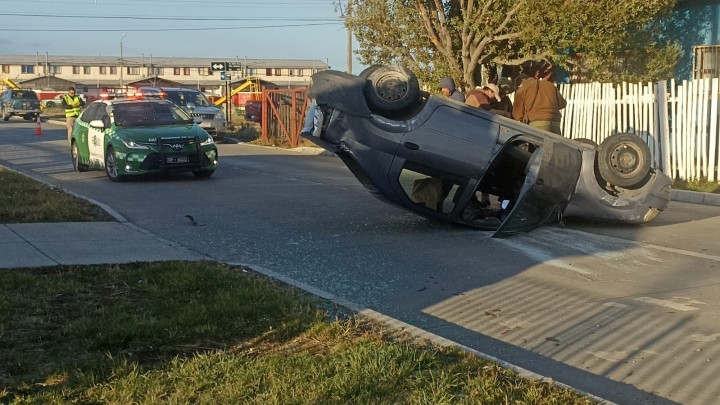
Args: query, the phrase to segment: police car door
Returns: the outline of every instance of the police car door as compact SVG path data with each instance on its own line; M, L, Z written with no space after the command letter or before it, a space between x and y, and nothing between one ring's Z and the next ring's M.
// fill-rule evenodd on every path
M91 120L88 120L88 144L90 156L90 159L94 166L104 167L105 162L104 157L105 140L104 139L106 127L96 127L89 124L90 121L95 121L100 120L109 125L109 120L102 117L107 117L105 110L106 105L103 103L98 103L94 105L98 107L95 111L89 111L92 115Z

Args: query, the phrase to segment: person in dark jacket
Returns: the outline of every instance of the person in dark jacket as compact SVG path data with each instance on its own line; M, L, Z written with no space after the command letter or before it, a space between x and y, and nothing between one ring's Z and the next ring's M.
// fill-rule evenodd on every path
M516 120L527 123L531 126L561 135L561 130L560 123L562 116L560 110L566 107L566 101L562 96L556 86L551 81L525 76L521 76L518 85L518 89L515 94L512 117Z
M461 102L465 102L465 96L459 91L456 88L454 80L451 77L447 76L440 82L441 93L446 96Z

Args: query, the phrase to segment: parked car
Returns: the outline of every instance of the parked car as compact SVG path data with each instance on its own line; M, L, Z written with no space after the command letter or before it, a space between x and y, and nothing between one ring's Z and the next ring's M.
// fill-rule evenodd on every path
M4 121L8 121L13 116L20 116L27 120L36 120L40 113L40 102L36 93L31 90L19 89L6 89L0 96L0 112Z
M41 108L61 108L62 106L62 97L66 94L64 93L60 93L62 94L58 94L53 97L49 99L41 100ZM77 95L82 99L87 102L87 100L84 95L80 94Z
M599 145L592 142L571 140L442 96L421 92L416 76L407 69L397 66L372 66L357 76L337 71L324 71L314 74L308 94L312 101L307 111L302 136L338 155L363 185L379 198L425 216L494 231L494 236L506 236L531 230L540 225L559 221L564 217L577 217L626 223L640 223L652 220L670 201L670 178L650 165L651 158L649 148L639 137L632 134L616 134L608 137ZM491 196L491 205L486 205L478 197L484 194Z
M260 123L262 119L262 101L248 100L245 105L245 120L252 122Z
M143 98L159 98L169 100L186 110L191 116L200 118L202 121L200 125L219 142L223 142L227 129L227 119L224 111L211 103L203 93L195 89L162 87L156 87L145 86L137 88L136 97Z
M91 169L103 169L111 181L124 181L128 176L152 173L191 172L198 177L210 177L216 169L218 162L218 151L212 137L189 116L185 110L167 100L137 100L116 99L95 101L85 108L75 123L71 139L71 155L74 168L81 172Z

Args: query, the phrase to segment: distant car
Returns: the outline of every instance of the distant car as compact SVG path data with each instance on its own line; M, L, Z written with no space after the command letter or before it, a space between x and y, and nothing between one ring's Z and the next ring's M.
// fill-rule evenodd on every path
M592 142L571 140L445 97L420 91L417 79L411 71L399 66L372 66L358 76L336 71L324 71L314 74L308 96L313 100L307 111L302 136L338 155L363 185L379 198L425 216L494 231L494 236L506 236L531 230L542 224L556 222L565 217L577 217L626 223L640 223L652 220L669 203L671 179L650 166L650 150L641 138L632 134L616 134L608 137L599 145ZM482 201L482 194L489 195L491 204Z
M262 101L257 101L251 100L246 102L245 107L245 119L248 121L260 123L262 119Z
M13 116L20 116L27 120L36 120L40 113L40 102L36 93L32 90L6 89L0 96L0 112L4 121L8 121Z
M223 142L227 129L227 119L224 111L212 104L202 92L194 89L182 88L160 87L143 86L138 88L136 95L143 98L159 98L169 100L186 110L191 116L200 118L202 121L200 125L219 142Z
M75 123L71 139L71 155L74 168L81 172L91 169L103 169L111 181L123 181L129 176L152 173L191 172L198 177L210 177L216 169L218 162L218 151L212 137L203 129L180 107L167 100L116 100L100 100L87 105Z
M50 99L41 100L41 108L49 108L62 107L62 99L64 95L65 94L59 94ZM78 94L79 97L85 101L87 101L84 95L80 94Z

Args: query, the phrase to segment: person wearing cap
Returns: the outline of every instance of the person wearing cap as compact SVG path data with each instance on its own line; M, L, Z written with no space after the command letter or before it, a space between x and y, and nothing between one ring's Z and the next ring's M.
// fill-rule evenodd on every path
M450 76L445 76L440 83L441 92L444 96L449 97L458 101L465 102L465 96L459 91L456 88L454 80Z
M493 105L494 109L500 110L509 113L508 117L512 118L513 105L512 101L508 95L515 91L515 87L512 81L508 78L500 78L498 81L498 86L500 90L500 94L501 100Z
M74 87L70 87L67 94L63 95L61 99L62 106L64 109L66 118L67 134L68 141L71 139L73 128L75 121L80 114L85 104L84 100L80 96L76 95L76 91Z
M556 86L550 81L521 74L516 80L518 90L515 93L513 107L512 118L522 122L527 123L531 126L557 134L562 135L560 123L562 116L560 110L566 107L566 101L562 96Z
M507 111L503 111L495 108L498 103L502 100L500 90L496 84L489 83L481 87L479 86L469 92L466 98L465 103L468 105L501 115L508 117L512 117Z

